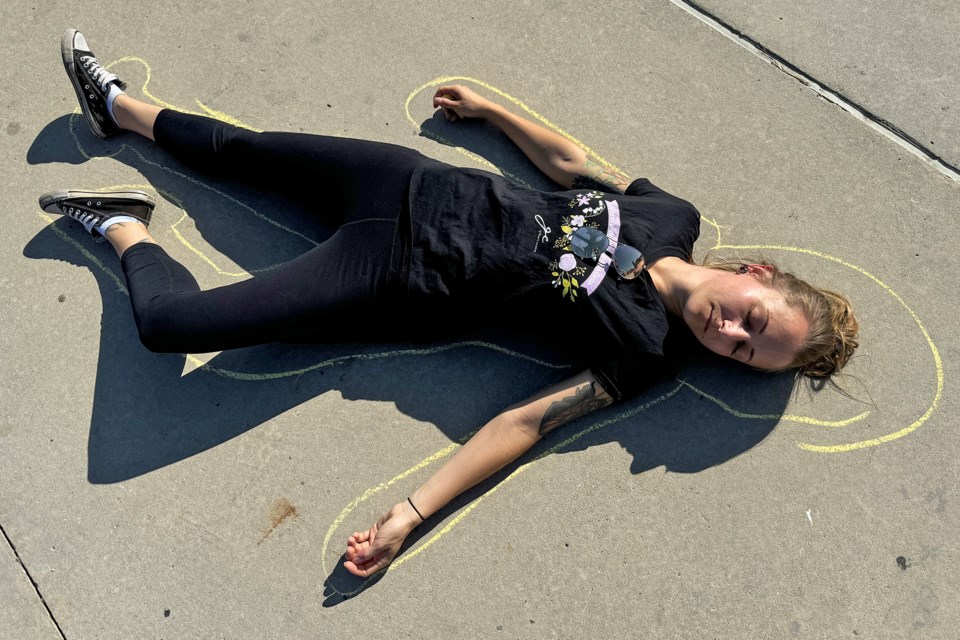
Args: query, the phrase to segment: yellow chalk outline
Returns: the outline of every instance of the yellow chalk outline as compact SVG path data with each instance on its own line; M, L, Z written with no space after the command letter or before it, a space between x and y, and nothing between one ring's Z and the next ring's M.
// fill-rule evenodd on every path
M427 549L471 513L484 499L547 455L557 452L587 434L624 420L668 399L685 387L715 404L724 411L739 418L789 421L818 426L842 427L865 418L868 412L840 421L827 421L805 416L745 413L684 381L678 381L677 387L655 399L605 420L597 422L564 440L532 460L520 466L499 484L469 504L454 518L428 540L389 565L386 570L394 570ZM780 250L806 254L822 258L853 269L872 280L896 299L908 312L917 324L931 349L937 369L937 390L931 405L919 419L906 428L879 438L841 445L824 446L798 442L800 449L825 453L836 453L873 446L900 438L919 428L932 414L938 405L943 390L943 370L939 352L918 316L894 290L864 269L838 258L812 250L776 245L721 245L722 227L714 220L703 216L704 221L715 228L717 235L715 249ZM486 348L552 368L565 368L488 343L468 341L424 349L409 349L367 354L356 354L329 359L298 370L264 374L238 372L211 366L190 354L184 354L186 359L206 371L232 379L262 381L298 375L353 359L370 360L408 355L431 355L448 349L472 346ZM408 95L403 108L408 120L417 131L422 131L410 113L410 104L419 93L432 86L457 81L471 82L492 92L514 105L545 126L575 143L605 168L620 171L617 167L518 99L480 80L466 76L444 76L423 84ZM355 507L386 488L448 456L467 438L442 449L388 481L370 489L344 508L329 528L323 542L322 561L326 572L326 552L333 534ZM114 157L124 150L132 151L142 162L164 170L190 183L206 189L247 210L261 220L299 237L316 246L316 242L260 213L247 205L199 180L150 160L128 145L122 144L116 152L105 157ZM181 109L155 97L148 89L152 74L151 66L144 59L128 56L115 61L106 68L125 62L134 62L144 65L146 78L142 86L142 93L159 106L197 115L204 115L256 131L258 130L222 112L214 110L196 99L200 112ZM226 272L185 238L177 226L189 216L178 199L168 192L159 192L181 209L183 215L170 228L181 243L223 276L244 277L250 274ZM66 234L53 226L56 235L76 248L116 283L118 290L129 295L122 281L90 252ZM473 161L496 170L490 162L435 134L428 134L434 139L455 148ZM70 122L70 130L79 151L84 158L95 159L84 150L74 128L80 112L77 108ZM112 188L154 188L149 185L120 185ZM352 595L363 589L370 579L353 591L341 595ZM511 179L528 184L517 176L504 173ZM53 219L41 213L41 218L52 225ZM278 265L274 265L254 272L266 271Z
M863 268L837 257L810 249L780 245L723 245L721 239L721 225L706 217L701 218L716 229L717 237L716 243L709 251L729 250L734 251L784 251L809 255L833 262L855 271L871 280L900 303L917 325L927 343L933 357L936 370L936 391L930 404L921 416L909 426L895 432L876 438L838 445L819 445L798 441L797 446L804 450L822 453L841 453L883 444L903 437L916 430L926 422L936 409L942 396L944 381L942 360L938 349L919 317L898 293L877 277ZM865 418L871 413L867 411L855 417L832 424L817 420L810 420L804 417L784 415L783 420L798 422L820 426L844 426ZM733 415L749 418L730 409L720 400L697 389L700 394L714 402Z

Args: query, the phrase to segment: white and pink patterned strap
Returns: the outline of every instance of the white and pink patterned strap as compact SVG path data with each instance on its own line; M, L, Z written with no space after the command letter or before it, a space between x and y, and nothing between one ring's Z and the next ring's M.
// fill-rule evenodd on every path
M591 295L602 282L613 260L607 252L599 257L597 264L583 283L580 288L586 291L587 295ZM619 206L616 201L605 201L608 214L608 226L606 234L610 242L608 250L612 252L618 245L618 241L620 229L620 217Z

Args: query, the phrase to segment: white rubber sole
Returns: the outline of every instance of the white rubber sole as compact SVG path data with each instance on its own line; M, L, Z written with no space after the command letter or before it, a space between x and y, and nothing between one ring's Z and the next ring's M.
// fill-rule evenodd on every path
M145 192L137 190L113 191L102 191L61 190L43 194L39 199L40 208L49 213L60 213L57 203L65 199L82 200L86 201L87 206L95 207L98 201L106 198L132 200L155 207L155 200Z
M67 29L64 33L61 39L61 52L63 64L68 76L75 91L82 112L92 132L99 137L104 138L108 137L107 133L103 131L99 125L83 106L85 103L85 96L84 91L78 83L75 67L74 56L75 49L74 44L76 35L79 31L75 29Z

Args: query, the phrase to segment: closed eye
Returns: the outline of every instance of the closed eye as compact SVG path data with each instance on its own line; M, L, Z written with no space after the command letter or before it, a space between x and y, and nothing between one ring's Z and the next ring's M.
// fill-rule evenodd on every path
M734 357L737 352L745 345L745 341L739 341L729 356ZM753 358L755 354L755 348L750 348L749 354L743 360L744 363L750 363Z

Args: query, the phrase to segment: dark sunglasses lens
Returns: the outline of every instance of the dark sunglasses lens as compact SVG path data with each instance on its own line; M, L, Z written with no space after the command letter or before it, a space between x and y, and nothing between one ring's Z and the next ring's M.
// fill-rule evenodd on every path
M628 280L636 278L642 271L645 263L642 253L635 248L630 246L621 244L616 247L613 261L619 275L623 278Z
M609 245L609 239L599 230L587 227L580 227L571 234L571 251L580 258L589 259L595 259L605 251Z

